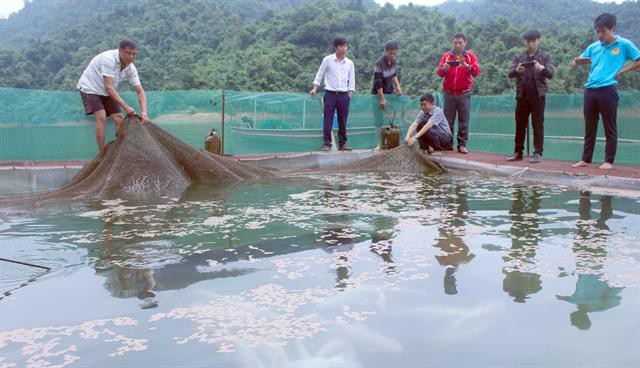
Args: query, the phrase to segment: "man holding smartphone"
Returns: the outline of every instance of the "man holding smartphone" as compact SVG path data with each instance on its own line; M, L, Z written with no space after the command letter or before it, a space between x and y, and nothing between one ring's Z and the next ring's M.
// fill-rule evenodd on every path
M477 58L475 54L466 48L466 36L461 33L456 33L452 39L453 46L451 50L445 52L442 57L438 69L438 75L443 78L444 102L444 113L450 127L450 131L454 133L454 123L457 114L458 120L457 147L459 152L463 154L469 153L466 147L468 136L468 130L470 110L470 101L474 78L480 74L480 70ZM451 144L447 149L453 149L453 138Z
M537 163L541 161L543 152L545 95L547 91L547 80L553 78L554 68L551 61L551 55L539 48L541 33L535 29L525 32L523 36L526 49L527 50L515 56L508 72L509 78L516 78L516 107L515 116L516 126L514 154L507 159L507 161L518 161L523 159L523 153L526 130L529 123L529 117L531 114L534 136L534 154L531 163Z

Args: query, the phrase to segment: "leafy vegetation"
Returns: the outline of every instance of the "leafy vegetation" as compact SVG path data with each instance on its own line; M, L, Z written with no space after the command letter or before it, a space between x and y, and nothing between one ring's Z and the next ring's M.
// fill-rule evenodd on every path
M368 93L371 86L373 62L380 56L384 42L394 40L400 43L399 62L403 87L406 93L413 94L440 89L441 81L434 71L442 53L450 47L452 34L461 31L468 35L469 47L478 55L482 72L475 84L476 94L499 94L513 92L513 81L507 78L506 72L513 56L524 49L521 35L529 25L518 21L512 23L504 17L481 22L460 21L433 8L411 5L395 8L391 5L377 6L370 0L321 1L285 0L266 2L255 0L215 1L205 0L115 0L108 2L93 0L35 0L22 11L33 16L16 18L21 12L0 23L0 31L21 22L32 38L23 48L0 49L0 86L26 88L73 89L80 75L92 57L104 50L115 48L120 39L130 36L140 43L140 52L136 62L145 89L226 89L268 91L308 91L322 56L332 52L331 41L337 35L345 35L350 43L349 56L356 64L358 92ZM574 92L580 90L586 79L586 69L570 70L570 60L596 39L591 24L594 18L587 16L584 25L573 28L553 24L541 28L543 34L542 47L552 53L557 66L556 76L550 84L551 92ZM625 75L620 87L640 89L640 71ZM25 24L36 22L38 13L50 31L39 35ZM55 3L61 9L69 9L70 14L46 18L48 7ZM506 3L488 2L484 7L499 9L528 1L512 0ZM16 32L14 38L27 37Z
M620 4L611 3L605 4L587 0L505 0L501 1L481 0L468 1L449 0L436 7L440 12L455 16L458 21L468 21L482 23L497 17L506 17L511 23L546 29L552 26L557 33L570 29L588 29L592 27L594 18L604 12L614 13L617 18L617 30L621 34L637 43L640 41L640 1L627 1Z

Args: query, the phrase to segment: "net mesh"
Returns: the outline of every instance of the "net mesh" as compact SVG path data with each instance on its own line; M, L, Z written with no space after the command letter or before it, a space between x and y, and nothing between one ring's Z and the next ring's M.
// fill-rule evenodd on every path
M326 172L364 173L365 172L390 173L425 174L439 174L445 172L444 168L437 163L433 161L426 155L418 149L416 145L410 146L403 144L398 147L387 151L383 151L372 157L364 159L327 169L321 171Z
M275 176L271 171L237 161L233 159L212 154L200 149L195 148L181 141L152 123L142 124L134 117L126 117L123 122L123 126L116 140L108 144L103 152L85 165L69 183L59 190L28 197L0 200L0 206L17 206L25 204L39 204L43 201L75 198L80 197L94 197L102 199L149 199L181 195L193 183L208 183L218 185L234 184L243 180Z
M116 199L140 199L144 200L177 197L183 194L190 185L206 183L218 187L225 187L248 179L269 178L285 174L233 159L213 154L185 143L152 123L141 124L137 117L126 117L115 141L109 143L101 153L85 165L70 182L58 190L17 198L0 199L0 207L40 206L44 202L81 198ZM392 150L380 152L376 155L336 167L320 170L322 172L393 172L421 174L442 173L442 169L416 147L403 145Z

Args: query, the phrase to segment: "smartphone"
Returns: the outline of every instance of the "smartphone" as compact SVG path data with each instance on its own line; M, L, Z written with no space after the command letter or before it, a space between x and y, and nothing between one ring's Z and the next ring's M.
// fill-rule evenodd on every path
M535 64L535 62L533 61L528 61L526 62L522 62L521 64L523 67L530 68L534 66Z
M459 61L447 61L447 64L451 66L458 66L460 64Z

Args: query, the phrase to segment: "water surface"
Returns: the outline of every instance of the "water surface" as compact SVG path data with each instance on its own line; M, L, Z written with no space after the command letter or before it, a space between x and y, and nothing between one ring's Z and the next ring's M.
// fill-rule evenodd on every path
M0 366L123 366L127 365L254 366L568 366L639 366L640 326L640 201L557 187L535 186L472 175L431 177L351 175L322 175L252 182L221 190L194 185L180 198L165 198L152 204L118 200L58 204L39 211L3 216L0 220L0 255L51 267L50 273L0 261Z

